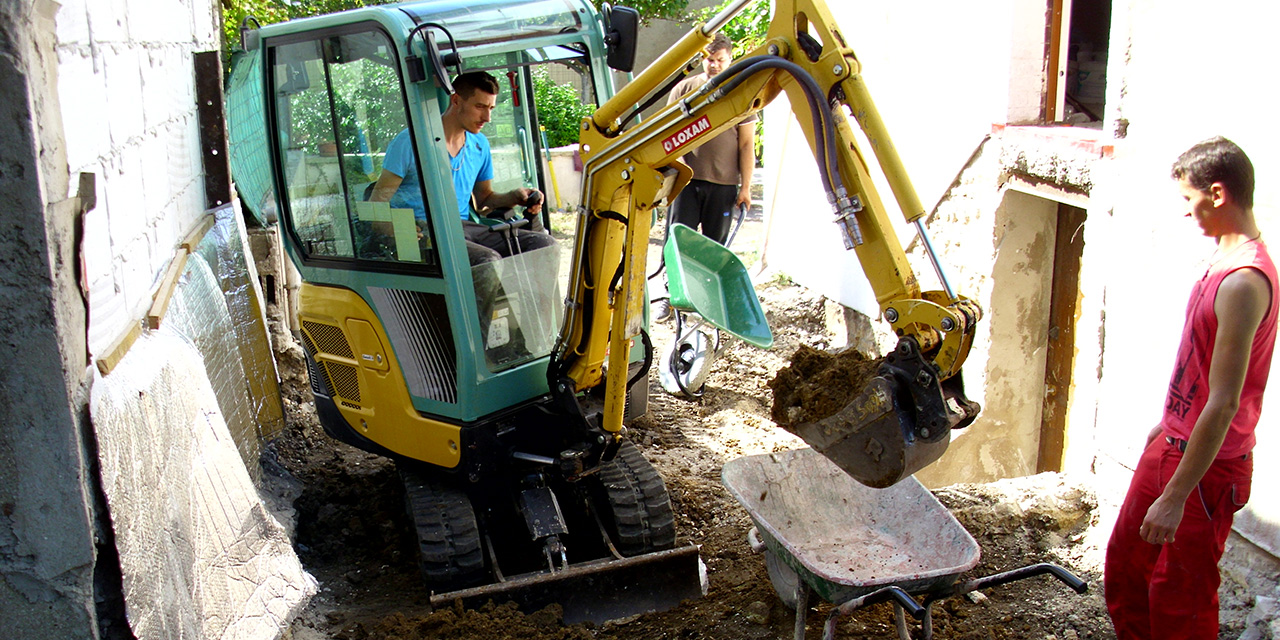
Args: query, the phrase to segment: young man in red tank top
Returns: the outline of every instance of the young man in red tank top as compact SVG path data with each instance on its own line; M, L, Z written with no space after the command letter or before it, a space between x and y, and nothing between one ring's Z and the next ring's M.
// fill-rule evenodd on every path
M1252 212L1254 170L1246 154L1231 141L1218 137L1196 144L1175 161L1171 172L1186 203L1186 216L1194 219L1206 236L1214 238L1218 246L1203 276L1193 288L1161 423L1151 430L1108 546L1105 569L1106 602L1119 640L1217 639L1218 635L1218 567L1234 514L1249 497L1253 463L1251 451L1275 341L1280 278L1262 240Z

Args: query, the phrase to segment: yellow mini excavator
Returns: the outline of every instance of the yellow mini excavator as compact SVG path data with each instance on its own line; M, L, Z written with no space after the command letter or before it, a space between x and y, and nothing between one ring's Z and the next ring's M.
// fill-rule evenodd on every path
M233 174L247 210L266 224L278 222L288 255L302 276L295 331L305 349L319 418L331 437L396 460L419 545L419 563L435 604L512 598L528 609L560 602L567 622L609 619L669 607L705 591L697 547L678 544L671 504L662 476L624 436L626 421L644 414L653 349L647 337L646 252L654 208L670 201L691 178L679 157L786 92L814 153L833 211L834 229L857 254L899 343L867 387L837 416L800 431L803 437L865 485L889 486L933 461L978 410L964 395L959 376L981 311L954 291L921 292L876 191L851 126L861 126L905 216L924 235L921 208L859 73L859 62L821 0L777 0L766 40L700 89L640 122L638 113L661 99L705 51L715 32L752 1L739 0L687 35L616 93L611 69L632 70L640 16L624 6L598 11L585 0L418 0L263 26L246 21L227 90ZM539 126L550 117L537 89L547 83L571 87L598 108L578 124L583 187L567 261L557 244L473 266L469 261L442 123L456 73L482 69L499 79L502 90L486 135L490 142L495 191L546 187ZM673 296L718 327L762 348L773 342L757 298L737 257L675 228L667 251ZM497 237L510 240L516 228L550 226L546 216L517 211L471 214ZM405 179L390 202L369 196L382 172L392 166Z

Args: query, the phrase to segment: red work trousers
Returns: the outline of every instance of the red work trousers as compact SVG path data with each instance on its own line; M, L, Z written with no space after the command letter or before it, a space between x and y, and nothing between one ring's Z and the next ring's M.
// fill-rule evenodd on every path
M1150 505L1159 497L1182 458L1182 451L1160 437L1145 449L1134 475L1107 548L1104 581L1106 602L1119 640L1216 640L1219 630L1218 567L1234 514L1248 501L1252 472L1252 455L1215 461L1185 504L1183 518L1170 545L1149 545L1138 533Z

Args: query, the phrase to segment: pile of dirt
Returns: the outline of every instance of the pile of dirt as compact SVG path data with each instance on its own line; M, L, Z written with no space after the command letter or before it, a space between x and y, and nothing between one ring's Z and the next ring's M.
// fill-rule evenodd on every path
M802 423L815 422L830 416L844 408L874 375L884 358L873 358L851 347L834 353L819 350L802 344L791 360L791 364L780 371L768 385L774 394L771 416L776 425L787 427Z

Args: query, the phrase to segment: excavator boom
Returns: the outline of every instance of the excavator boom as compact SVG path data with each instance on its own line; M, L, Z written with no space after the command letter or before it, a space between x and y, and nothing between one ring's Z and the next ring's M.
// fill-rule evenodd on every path
M833 212L833 222L847 249L856 251L882 312L901 341L865 388L850 393L851 405L825 420L793 426L800 435L860 481L873 486L889 486L937 459L946 448L952 429L964 427L975 418L979 407L965 398L959 376L982 312L976 304L952 291L939 270L944 291L922 291L873 183L868 163L854 133L852 121L862 130L907 222L915 224L937 266L921 219L926 215L860 73L861 66L822 0L778 0L765 42L705 84L640 124L624 129L634 105L655 93L702 51L720 27L751 2L740 0L689 33L582 124L580 148L584 164L583 211L569 289L571 298L549 372L553 388L568 393L605 385L604 430L619 430L626 391L625 347L637 336L645 299L643 283L651 209L673 199L692 176L679 157L737 124L785 92L814 156Z

